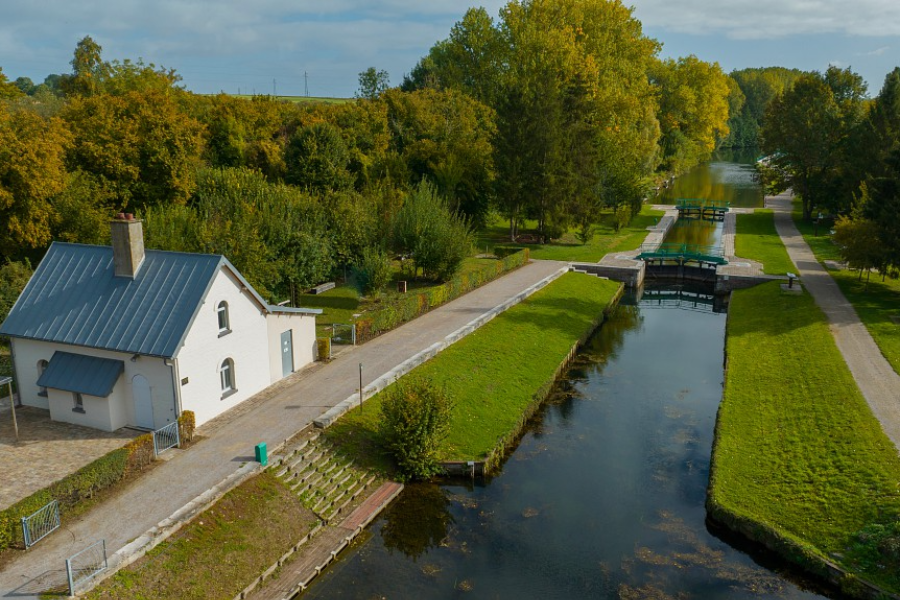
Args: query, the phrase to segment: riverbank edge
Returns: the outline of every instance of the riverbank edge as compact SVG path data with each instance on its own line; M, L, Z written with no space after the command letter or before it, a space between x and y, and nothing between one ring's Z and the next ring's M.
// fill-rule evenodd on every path
M713 485L718 464L716 459L721 430L721 402L717 413L710 462L710 471L705 505L708 520L713 524L759 545L801 569L808 574L835 587L845 594L863 600L880 600L889 599L900 600L900 595L885 590L877 585L850 572L825 557L813 545L785 534L766 523L731 509L715 500ZM730 311L726 318L726 337L723 380L723 394L728 381L729 361L727 350L728 321L731 317Z
M552 375L535 391L530 402L525 406L517 423L509 432L499 438L496 445L483 461L469 461L459 460L442 462L441 466L445 469L445 477L489 475L497 471L502 464L503 460L518 443L528 422L537 412L549 396L560 377L569 367L579 351L618 305L625 292L625 285L621 282L616 292L604 308L575 342L564 356Z

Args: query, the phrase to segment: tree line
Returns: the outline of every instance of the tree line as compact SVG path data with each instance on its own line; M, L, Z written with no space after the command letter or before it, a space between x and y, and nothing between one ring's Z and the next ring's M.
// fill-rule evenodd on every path
M12 82L0 71L0 263L29 260L35 265L52 240L106 244L108 217L124 210L144 217L149 248L224 253L260 289L278 300L327 277L334 269L393 254L421 255L418 270L438 279L447 277L452 264L423 258L438 241L471 240L471 230L501 214L514 240L526 219L535 220L541 236L552 239L573 228L586 241L604 213L615 212L617 222L626 223L658 180L699 163L728 138L729 121L744 104L733 81L718 65L694 58L660 59L660 43L644 35L640 23L621 2L605 0L526 0L508 2L495 20L482 9L472 9L422 58L397 88L390 88L387 73L371 68L361 73L358 99L341 104L300 104L265 96L196 95L182 88L178 72L138 60L104 60L101 46L88 36L75 47L70 74L50 75L39 85L21 77ZM447 216L431 222L454 220L451 229L405 225L407 231L433 232L434 240L416 244L399 234L398 218L427 214L403 207L424 198ZM458 244L436 252L457 255Z
M877 269L883 274L896 273L900 267L900 118L900 67L888 74L878 95L869 99L864 79L850 69L832 66L824 72L803 73L791 86L768 105L761 131L762 149L769 154L763 169L770 190L775 191L791 188L802 201L803 217L808 220L818 219L820 214L836 216L836 239L851 266L863 269Z

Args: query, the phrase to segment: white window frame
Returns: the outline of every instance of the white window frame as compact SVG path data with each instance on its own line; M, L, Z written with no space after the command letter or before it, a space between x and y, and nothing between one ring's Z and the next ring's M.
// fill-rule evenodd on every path
M74 402L73 412L85 413L83 395L79 392L72 392L73 396L73 404Z
M219 368L220 382L222 397L224 398L236 392L234 361L230 358L226 358L221 364Z
M217 306L216 313L217 311L217 320L219 335L221 336L231 332L230 325L230 319L228 303L223 300Z
M49 365L49 361L42 359L37 362L38 380L42 376L46 369ZM48 391L46 386L39 386L39 390L38 395L42 397L48 397Z

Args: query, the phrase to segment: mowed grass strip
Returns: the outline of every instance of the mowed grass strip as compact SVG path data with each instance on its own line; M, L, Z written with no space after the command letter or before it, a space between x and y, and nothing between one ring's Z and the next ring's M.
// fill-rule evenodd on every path
M773 211L768 209L758 209L753 213L736 215L737 234L735 238L735 253L740 257L757 261L763 263L763 272L772 275L781 275L797 271L786 250L775 228Z
M227 494L212 507L134 564L121 570L87 595L88 599L139 600L179 600L232 599L315 526L316 516L300 504L300 499L271 474L265 472L250 479Z
M882 276L875 272L867 274L852 270L828 271L854 308L884 356L896 372L900 375L900 280L887 278L882 282ZM828 233L832 225L831 221L819 225L819 236L815 235L814 224L803 221L799 206L799 202L795 201L793 216L795 223L820 263L828 260L841 261L840 251Z
M591 329L618 291L621 284L578 273L568 273L524 301L508 310L413 371L409 376L430 378L436 385L445 385L455 402L452 429L441 450L443 460L482 460L497 446L498 440L514 430L539 389L549 381L574 344ZM389 468L378 442L377 430L380 413L380 396L375 396L361 409L354 409L325 432L351 455L368 457L368 466L383 469Z
M807 293L800 295L782 293L777 282L734 293L730 306L727 333L728 368L723 399L718 416L710 485L710 506L762 525L780 535L815 549L816 553L840 562L855 533L868 524L889 522L900 514L900 458L860 393L831 336L825 316ZM862 573L866 578L900 590L900 574L876 569Z

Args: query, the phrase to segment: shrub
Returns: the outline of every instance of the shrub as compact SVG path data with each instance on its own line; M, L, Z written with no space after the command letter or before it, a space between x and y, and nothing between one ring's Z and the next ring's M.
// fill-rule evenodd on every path
M397 302L385 305L379 310L367 313L367 317L356 321L358 343L362 343L417 317L440 305L450 301L490 281L511 270L519 267L529 261L529 249L517 249L516 253L496 262L496 266L457 276L446 283L417 294L407 294Z
M392 275L391 261L384 251L376 247L366 247L362 252L355 264L353 270L354 274L355 286L361 295L369 295L377 292L387 286L391 279Z
M318 360L325 361L330 360L331 356L331 338L326 337L322 338L317 338L317 356ZM357 323L357 327L359 328L359 323Z
M391 453L403 477L409 479L423 479L439 473L441 469L437 457L438 447L450 430L453 403L445 387L435 385L429 379L414 379L410 381L398 381L387 392L381 404L382 420L380 424L380 432L385 445Z
M128 453L127 470L130 472L141 471L155 459L154 453L153 434L147 433L134 439L124 447Z
M190 443L193 441L193 437L196 426L195 412L186 409L178 419L179 427L179 436L183 443Z

